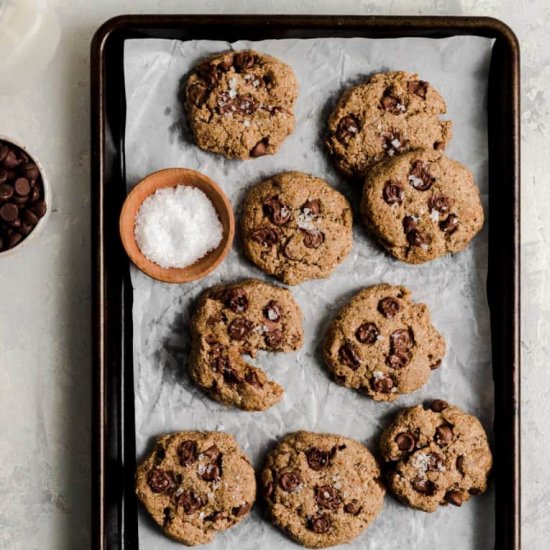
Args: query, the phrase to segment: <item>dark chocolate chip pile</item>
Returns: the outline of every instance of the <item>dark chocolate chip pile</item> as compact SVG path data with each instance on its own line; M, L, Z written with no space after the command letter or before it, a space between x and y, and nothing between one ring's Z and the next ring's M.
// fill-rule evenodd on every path
M13 144L0 140L0 251L4 251L15 247L31 233L41 218L45 215L47 208L44 199L44 189L41 175L37 166L23 150Z

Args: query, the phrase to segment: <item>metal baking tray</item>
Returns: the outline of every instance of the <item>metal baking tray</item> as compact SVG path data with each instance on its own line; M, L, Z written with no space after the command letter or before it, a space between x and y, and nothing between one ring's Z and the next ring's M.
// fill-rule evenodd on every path
M212 39L229 41L286 38L353 37L383 38L418 37L442 38L457 35L473 35L495 39L491 58L487 107L489 146L489 250L487 283L492 336L492 357L495 403L494 418L495 550L520 550L520 466L519 393L520 345L519 216L520 162L519 47L517 39L509 27L496 19L471 17L300 16L124 15L107 21L95 34L91 47L92 217L94 365L93 384L93 548L101 550L137 550L137 508L134 491L135 450L132 345L132 289L129 276L129 263L118 238L118 217L126 192L124 155L125 103L123 60L123 42L129 38Z

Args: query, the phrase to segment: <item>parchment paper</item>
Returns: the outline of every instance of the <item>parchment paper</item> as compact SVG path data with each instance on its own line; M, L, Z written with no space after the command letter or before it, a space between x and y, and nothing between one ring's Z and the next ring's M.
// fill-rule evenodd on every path
M286 389L285 399L267 411L252 414L218 404L193 385L185 372L189 346L187 326L194 302L204 287L248 277L267 278L243 257L238 240L221 267L200 282L174 286L158 283L133 268L134 304L133 309L137 459L142 459L160 433L185 429L224 430L234 434L259 471L267 452L284 434L299 429L338 433L364 441L376 455L379 431L398 409L439 396L479 416L491 436L493 396L490 355L490 332L485 288L487 269L487 231L486 227L465 252L420 266L412 266L393 260L368 236L356 214L353 251L329 279L308 282L291 289L305 316L305 341L302 350L292 354L260 354L256 361ZM380 70L405 70L419 73L442 93L448 104L448 117L454 121L454 137L446 153L471 168L479 185L487 214L487 141L485 108L491 41L473 36L442 39L318 39L228 43L208 41L128 40L125 44L125 75L127 100L126 161L128 189L151 171L176 165L202 171L221 185L232 202L238 219L244 193L251 185L281 170L300 170L325 178L351 200L357 212L359 193L337 174L321 143L328 114L342 89ZM449 349L443 363L424 388L391 404L378 403L330 381L319 350L324 331L337 310L361 287L381 282L406 285L412 290L414 299L429 304L435 326L444 334ZM202 56L230 48L239 49L249 47L277 56L292 66L300 84L295 133L286 140L278 154L249 161L230 161L202 151L190 142L179 97L186 73ZM349 547L385 550L401 548L488 549L494 542L493 490L459 508L445 507L432 514L409 510L388 494L382 512L366 532ZM258 505L242 524L218 536L208 548L249 550L299 548L264 518ZM140 507L139 524L140 547L145 550L177 549L179 545L166 538Z

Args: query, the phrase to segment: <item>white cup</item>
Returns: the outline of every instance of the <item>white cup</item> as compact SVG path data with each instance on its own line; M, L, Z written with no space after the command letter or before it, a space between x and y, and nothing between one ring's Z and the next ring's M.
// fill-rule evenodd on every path
M60 38L60 25L58 17L46 4L45 0L0 0L0 94L11 94L20 92L35 82L44 71L53 57L58 46Z

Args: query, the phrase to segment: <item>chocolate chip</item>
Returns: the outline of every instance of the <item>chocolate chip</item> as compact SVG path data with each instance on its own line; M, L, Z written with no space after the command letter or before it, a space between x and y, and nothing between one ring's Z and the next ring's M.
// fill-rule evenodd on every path
M279 484L282 489L287 492L293 492L299 487L301 483L301 479L298 473L293 471L289 471L282 474L279 479Z
M23 177L21 177L15 180L14 186L15 192L20 196L25 196L25 197L29 194L31 190L31 186L30 185L29 180Z
M381 105L384 110L397 115L404 113L407 109L405 104L397 98L393 96L391 90L387 89L384 94L381 100Z
M263 387L263 385L260 380L256 371L251 369L245 375L245 381L252 386L259 388Z
M19 166L21 162L17 157L13 150L9 150L3 161L4 168L8 170L12 170Z
M424 99L425 99L429 85L427 81L416 80L414 81L408 81L407 88L409 92L414 94Z
M219 75L216 66L207 61L201 64L197 69L197 75L205 81L212 87L218 83L219 79Z
M35 204L33 203L37 203L40 199L41 191L38 185L39 184L35 184L32 189L31 192L29 199L29 202Z
M191 440L187 440L182 442L179 446L177 450L177 454L179 458L180 464L183 466L187 466L195 462L197 458L197 449L196 442Z
M15 247L16 245L20 243L23 238L23 236L18 232L14 232L9 236L8 243L8 247L11 248Z
M323 232L317 230L315 231L306 231L308 230L300 230L304 233L303 244L308 248L315 249L319 248L324 241L325 237Z
M386 203L391 204L401 204L404 198L404 193L403 186L399 182L392 180L388 180L385 184L383 190L383 198Z
M39 201L41 202L36 203L31 209L36 215L38 218L42 218L46 213L47 209L46 204L44 201Z
M338 353L340 361L345 365L352 369L352 370L356 370L360 365L360 358L354 349L350 344L343 344L340 348Z
M211 482L216 481L220 479L220 469L217 464L208 464L204 466L199 466L198 474L203 480Z
M208 521L213 523L220 519L224 517L224 514L220 511L214 511L214 512L205 517L205 521Z
M253 329L254 325L250 320L240 317L235 319L228 325L228 333L230 337L234 340L241 341L245 339Z
M165 507L163 510L163 526L166 526L172 522L175 516L173 509L170 507Z
M392 318L396 316L401 309L401 305L399 301L395 298L391 297L386 297L379 301L378 310L384 317L388 318Z
M341 502L340 498L337 491L333 486L329 485L324 485L315 487L314 496L315 494L315 499L318 505L324 508L331 509L336 509L340 506Z
M431 481L426 479L417 478L411 482L411 486L418 492L430 496L434 494L436 490L435 484Z
M236 507L232 507L232 514L237 517L242 517L246 515L248 513L251 508L251 504L249 503L245 503L241 505Z
M28 180L33 181L37 180L40 175L39 169L35 163L32 162L28 162L20 168L21 172Z
M267 144L268 146L267 138L265 138L260 141L251 149L250 154L251 157L255 158L263 156L267 154Z
M223 92L218 95L216 103L218 113L223 114L252 115L259 107L259 103L251 94L237 95L236 97L232 98L228 92Z
M446 143L442 141L436 141L433 146L434 149L438 151L444 151L446 146Z
M3 221L11 223L18 218L19 212L18 207L14 204L10 203L6 203L0 207L0 217Z
M452 429L447 423L436 428L435 440L439 445L444 446L448 445L452 441L453 437L453 433Z
M322 450L318 448L312 448L306 453L307 460L309 467L315 471L319 471L328 466L330 462L330 453Z
M324 534L330 531L332 525L329 517L320 513L319 515L309 518L307 523L308 529L317 534Z
M230 309L235 313L241 313L245 312L248 308L248 299L245 291L241 288L228 288L224 295L223 300L224 305Z
M428 458L426 467L428 471L440 471L443 467L443 460L441 456L436 454L437 453L430 453L427 455L427 459Z
M275 300L271 300L266 306L263 310L264 317L273 322L278 322L281 317L281 313L279 305Z
M380 136L382 143L382 147L390 157L403 152L409 147L409 140L404 138L399 131L394 129L391 129L387 131L380 134Z
M255 241L262 245L267 247L271 247L277 244L279 240L279 236L276 230L272 228L260 228L251 232L251 238Z
M362 508L362 507L357 499L352 499L349 503L345 504L344 509L345 513L355 516L359 514Z
M318 200L307 200L302 206L301 210L305 212L307 209L308 211L311 215L316 216L320 213L321 208L320 201Z
M148 479L148 484L151 490L155 493L164 493L168 491L172 486L172 480L170 476L163 470L159 468L155 468L149 472Z
M217 462L221 455L221 452L219 448L214 444L202 452L202 454L208 458L212 463Z
M208 90L203 84L197 83L190 87L187 93L189 99L195 106L199 107L205 103L208 94Z
M341 141L346 141L350 138L358 134L360 130L360 125L358 119L353 115L347 115L340 120L337 127L336 134L337 139Z
M374 323L370 322L366 322L359 326L355 333L356 338L360 343L365 344L372 345L377 341L379 334L378 328Z
M372 382L372 386L375 391L381 393L390 393L394 386L394 383L391 377L387 375L384 375L379 377L375 377Z
M430 174L428 164L422 161L418 160L414 162L414 163L409 174L408 179L411 186L415 189L419 191L425 191L431 188L435 181L435 177Z
M459 507L463 504L464 500L460 492L458 491L450 491L445 494L445 500L451 504L452 504Z
M425 247L429 245L430 241L429 237L425 234L415 229L413 229L406 234L407 239L408 243L412 246L419 247Z
M417 221L414 217L410 216L405 216L402 222L405 233L409 233L417 228Z
M211 369L215 372L219 373L223 373L227 371L227 370L231 370L229 358L220 356L215 356L210 362Z
M465 475L465 457L462 455L461 455L457 457L456 462L456 466L459 472L463 475Z
M400 350L396 350L386 357L386 364L391 368L396 369L400 369L406 367L410 362L410 355L406 351Z
M271 348L276 348L280 347L284 339L283 332L279 329L275 329L267 332L265 336L265 341L267 346Z
M450 234L456 231L458 227L458 217L454 214L450 214L447 218L439 223L439 227L444 233L448 233Z
M31 227L36 225L37 224L39 220L37 216L31 210L27 210L23 213L22 218L26 225Z
M182 507L187 515L191 515L192 514L204 506L203 500L192 490L184 490L178 497L176 503L176 507Z
M14 194L14 190L12 186L6 183L2 183L0 186L0 200L5 201L10 200Z
M243 51L244 52L239 52L235 54L233 62L236 68L240 71L246 70L251 68L255 65L256 60L255 56L249 52Z
M395 437L395 441L397 445L399 450L405 452L410 452L414 450L415 444L415 439L410 433L406 432L401 432Z
M441 366L443 360L439 359L438 360L431 364L430 363L430 368L431 370L435 370Z
M473 496L480 495L482 492L482 490L478 488L474 487L473 487L468 490L468 493Z
M289 222L292 216L292 210L277 197L270 197L263 203L263 211L265 215L269 217L270 221L274 224L280 226L284 225Z
M225 72L229 70L233 65L234 57L232 54L226 54L219 63L218 66L221 70Z
M268 499L272 496L274 489L274 485L271 481L267 483L264 488L264 498Z
M431 402L430 407L432 411L439 413L446 409L449 406L447 402L443 400L439 399L436 399Z
M0 168L0 184L3 184L7 181L8 177L8 173L6 169Z
M411 349L413 342L409 329L398 329L400 330L393 331L390 336L390 344L392 349L396 351L406 351Z
M430 210L434 210L439 212L440 214L444 214L449 212L449 210L453 203L451 199L446 197L442 195L433 195L428 201L428 206Z

